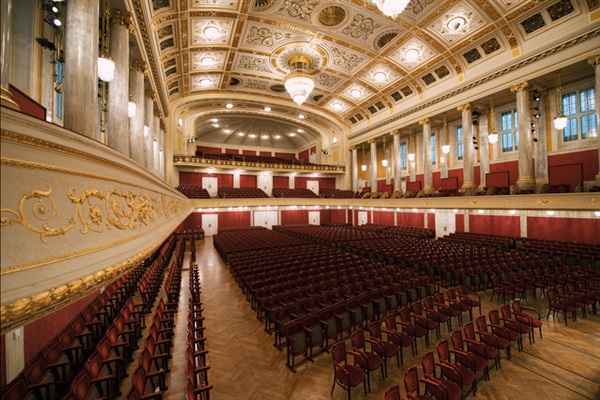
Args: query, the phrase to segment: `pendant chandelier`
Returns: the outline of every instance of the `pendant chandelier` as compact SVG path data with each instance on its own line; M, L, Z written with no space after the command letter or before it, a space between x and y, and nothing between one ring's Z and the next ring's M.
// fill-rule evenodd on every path
M115 61L109 56L110 30L110 9L107 1L102 1L102 10L100 32L100 49L98 61L98 78L105 82L109 82L114 79L115 65Z
M283 81L286 89L296 104L301 105L304 103L314 88L315 81L312 75L307 72L311 61L306 55L293 55L288 61L290 68L290 72Z
M383 14L390 17L394 19L401 13L402 13L410 1L411 0L371 0Z
M488 135L488 140L490 144L494 144L498 142L498 138L499 138L495 125L495 113L493 95L490 98L490 106L491 124L490 124L492 129L490 133Z
M564 129L567 124L567 118L563 115L562 100L561 80L560 77L560 70L558 70L557 73L556 101L556 108L558 115L554 119L554 123L555 129L560 130Z

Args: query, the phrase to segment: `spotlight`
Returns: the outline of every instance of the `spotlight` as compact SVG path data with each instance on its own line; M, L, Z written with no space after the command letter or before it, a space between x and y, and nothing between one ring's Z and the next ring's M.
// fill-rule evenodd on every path
M42 4L41 6L43 10L57 14L59 13L59 9L57 6L50 4Z
M61 20L59 19L57 15L53 15L49 14L44 18L44 21L54 28L59 28L62 24Z
M539 139L535 138L532 140L536 143L539 141L537 140Z
M39 38L37 38L35 39L38 44L42 46L42 47L51 51L55 51L57 49L56 48L53 42L50 42L47 38L43 37Z
M533 115L535 119L536 117L536 119L540 117L541 113L540 114L540 109L537 107L536 106L533 110Z
M538 90L536 89L535 88L532 92L532 97L533 101L539 101L540 99L540 95Z

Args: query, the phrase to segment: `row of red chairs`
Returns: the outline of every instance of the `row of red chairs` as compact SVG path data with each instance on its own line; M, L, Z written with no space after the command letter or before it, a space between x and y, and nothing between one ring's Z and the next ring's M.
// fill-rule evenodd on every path
M200 186L196 185L188 184L181 184L174 189L179 191L187 197L194 199L210 199L210 195L208 191Z
M190 264L190 281L189 285L191 296L188 302L188 327L186 356L187 360L186 369L187 382L186 389L186 400L209 400L213 385L208 383L208 371L211 367L207 365L206 356L208 352L205 347L206 339L204 335L205 330L202 303L200 298L201 290L201 285L198 267L196 264Z

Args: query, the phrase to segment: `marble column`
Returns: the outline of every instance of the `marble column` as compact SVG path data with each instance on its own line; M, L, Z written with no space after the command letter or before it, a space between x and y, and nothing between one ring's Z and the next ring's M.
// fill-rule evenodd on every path
M149 171L153 171L154 165L154 147L153 143L154 121L154 99L156 96L155 92L147 91L145 93L145 110L144 114L145 126L146 126L144 134L145 161L144 165Z
M0 17L0 68L0 103L2 106L17 110L19 110L19 106L13 101L9 88L10 66L11 28L12 0L1 0Z
M472 138L473 134L471 103L466 103L456 108L462 113L463 146L463 190L470 188L476 187L474 180L474 147Z
M161 122L161 128L158 133L158 146L159 164L159 168L158 175L164 182L165 178L165 153L164 149L165 135L165 128L164 123Z
M511 92L516 93L517 118L518 136L518 156L518 169L519 175L516 184L521 190L531 190L535 189L535 178L533 177L532 158L532 149L531 144L532 142L529 104L528 80L521 83L510 87Z
M144 101L144 79L145 71L147 71L145 63L138 60L134 60L131 65L130 73L131 77L131 100L136 103L136 114L129 119L129 131L130 153L130 157L143 166L145 161L144 146L144 116L145 112Z
M538 90L540 98L538 105L540 115L539 118L534 119L536 126L535 126L537 142L534 142L535 168L536 192L539 192L542 186L549 183L548 166L547 139L546 125L545 121L546 115L546 108L545 103L547 94L545 90Z
M440 136L440 147L442 154L440 173L441 178L443 179L448 177L448 173L449 157L450 159L449 153L443 153L443 149L445 145L450 145L449 141L448 132L448 125L446 116L444 113L443 125L442 130Z
M395 130L390 133L393 139L393 152L392 150L393 158L393 173L392 175L394 179L394 191L401 189L401 166L400 143L400 130Z
M115 61L115 66L114 79L108 83L108 95L107 104L108 108L107 119L107 142L108 146L129 157L130 155L130 139L128 125L123 122L128 120L129 80L129 30L131 14L113 9L111 13L110 46L110 55Z
M159 170L160 166L159 165L160 161L159 154L159 148L158 139L160 132L160 123L161 115L160 111L154 111L154 117L152 133L152 138L153 160L153 165L152 170L155 176L159 177Z
M98 74L97 67L99 31L99 0L69 0L66 4L66 13L68 17L65 22L64 69L64 127L99 141L102 141L101 132L98 126Z
M479 141L480 163L480 188L484 188L486 185L486 174L490 172L489 142L488 140L489 128L489 124L488 120L489 112L486 108L485 110L481 110L481 114L479 118Z
M410 182L412 182L416 181L416 151L417 153L416 145L416 141L415 137L412 133L410 136L410 151L407 157L409 160L410 178ZM412 153L412 161L410 158Z
M429 118L426 118L418 122L423 128L422 132L423 154L423 165L424 181L424 185L423 189L425 193L432 193L434 190L432 183L432 163L431 154L432 150L431 145L431 126Z
M357 157L358 151L356 147L353 147L349 150L351 150L351 158L352 162L351 166L352 170L352 189L355 193L356 192L360 189L358 189L358 159Z
M370 179L371 181L371 192L377 191L377 145L376 140L372 139L367 142L370 143L371 173Z
M592 56L587 59L589 64L594 68L595 74L595 105L596 127L597 131L600 130L600 54L595 54L597 55ZM600 166L600 139L597 137L599 136L597 132L596 134L598 152L599 164ZM600 169L595 176L596 185L600 185Z

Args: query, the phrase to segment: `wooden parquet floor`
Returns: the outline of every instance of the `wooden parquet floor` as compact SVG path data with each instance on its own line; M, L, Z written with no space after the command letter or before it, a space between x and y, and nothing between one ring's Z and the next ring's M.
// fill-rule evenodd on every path
M309 361L301 364L295 374L286 367L286 354L273 347L273 337L264 332L263 323L257 320L255 314L213 246L212 238L208 237L204 242L197 242L196 256L201 276L208 354L209 382L215 386L210 395L213 400L298 400L347 399L347 393L338 385L330 397L334 371L329 353L318 355L314 363ZM524 351L520 352L513 345L511 361L506 359L503 351L502 368L496 371L490 362L490 380L486 381L478 374L478 392L476 398L466 386L466 398L503 400L524 399L600 399L600 314L589 314L584 320L579 313L577 322L569 321L569 327L565 326L562 315L557 320L551 316L546 321L547 299L528 299L527 304L539 310L543 316L543 339L536 330L535 345L524 338ZM167 399L185 399L185 363L188 278L186 267L189 263L189 252L186 252L181 295L168 390L164 394ZM405 395L403 382L404 366L397 367L395 360L388 360L388 376L383 382L379 371L371 375L371 390L365 398L362 386L352 389L352 399L381 399L383 390L395 383L401 384L401 393ZM424 338L418 342L419 354L415 357L405 350L404 367L418 365L421 377L420 357L426 351ZM483 314L501 305L495 299L490 303L491 290L478 292L483 301ZM427 350L435 351L436 337L432 332L431 343ZM442 329L442 338L450 338L445 325ZM122 386L124 395L131 384L124 382ZM128 371L132 372L135 366L130 364Z

